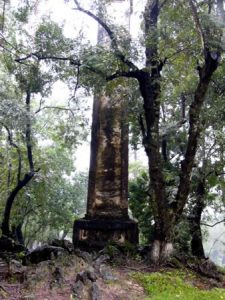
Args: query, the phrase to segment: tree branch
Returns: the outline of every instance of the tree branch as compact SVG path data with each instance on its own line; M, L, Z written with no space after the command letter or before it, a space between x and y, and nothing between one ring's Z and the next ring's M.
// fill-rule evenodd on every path
M19 57L15 59L16 62L21 63L24 61L28 60L29 58L34 57L38 59L39 60L56 60L65 61L69 61L71 65L75 65L80 66L81 64L79 60L76 60L71 57L63 57L51 55L45 55L41 54L38 52L33 52L23 57Z
M213 59L209 51L205 57L205 63L200 72L199 77L199 81L197 86L195 92L194 98L190 106L189 113L189 127L188 140L184 159L181 163L180 180L176 197L177 203L177 207L176 207L178 215L181 214L182 211L189 193L190 185L190 178L197 150L198 143L201 130L200 117L201 111L212 76L216 70L218 66L218 58Z
M59 110L70 111L74 116L74 113L72 109L70 108L63 107L51 106L47 106L41 107L40 105L39 109L34 113L36 114L45 109L55 109Z
M94 19L97 23L101 25L107 33L112 43L112 48L114 48L118 49L118 47L115 34L114 33L111 29L106 23L102 21L102 19L95 15L91 12L81 7L78 1L76 0L74 0L75 4L76 4L77 8L74 9L82 12Z
M206 45L206 40L205 35L202 28L198 15L196 7L192 0L189 0L189 4L191 8L192 12L192 13L196 27L198 33L201 41L203 51L204 50L205 50L207 46Z
M6 129L8 136L8 141L10 145L16 149L18 157L18 165L17 182L19 182L20 181L22 165L22 161L21 152L19 146L13 142L13 139L12 134L7 126L2 122L0 122L5 129Z
M18 194L31 180L34 176L35 172L38 172L39 170L35 171L33 171L25 174L22 180L18 182L17 186L12 190L8 198L7 199L3 217L3 220L1 226L2 231L2 235L9 236L10 234L9 222L10 218L11 209L15 199Z
M224 219L217 222L213 224L202 223L201 221L201 225L209 227L213 227L221 223L225 222L225 217Z
M206 173L205 178L206 178L213 174L216 176L220 176L225 175L225 172L218 173L216 170L212 170L214 171L210 171L207 175Z
M75 99L76 93L79 87L80 73L80 67L81 66L77 65L77 77L76 75L77 80L76 78L76 83L74 89L73 96Z
M29 90L27 90L26 93L26 110L27 114L26 129L25 136L26 134L26 140L27 154L30 170L32 172L34 171L34 167L33 158L32 150L31 133L31 125L30 112L30 108L31 94Z
M143 140L143 142L146 137L146 130L143 119L143 117L140 113L139 118L139 123L142 134Z
M2 19L1 30L3 33L4 29L5 21L5 16L6 4L6 0L2 0L4 1L3 4L2 18L1 16Z
M139 71L122 72L121 72L119 71L111 75L106 77L106 79L107 81L111 81L120 77L133 78L138 79L139 75Z
M91 12L81 7L78 1L76 0L74 0L75 3L77 7L77 8L74 9L82 12L90 17L95 20L98 24L102 26L102 27L107 33L111 41L111 46L114 51L115 51L115 55L130 69L128 70L138 70L138 68L134 63L127 59L126 58L124 54L120 51L117 41L115 33L111 29L103 20Z

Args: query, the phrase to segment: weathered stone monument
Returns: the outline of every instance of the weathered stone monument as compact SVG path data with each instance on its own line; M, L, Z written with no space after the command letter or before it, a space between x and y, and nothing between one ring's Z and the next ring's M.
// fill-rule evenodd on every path
M124 94L124 87L118 86L109 97L103 92L94 97L91 145L91 153L88 190L87 211L85 218L75 221L74 225L73 240L75 246L80 246L103 247L110 241L122 244L129 242L134 244L138 242L138 235L137 224L129 218L128 213L128 134L127 111L127 100ZM109 47L109 42L103 28L99 28L98 37L99 44ZM127 20L129 14L126 7L124 13ZM131 2L128 0L118 1L121 2Z

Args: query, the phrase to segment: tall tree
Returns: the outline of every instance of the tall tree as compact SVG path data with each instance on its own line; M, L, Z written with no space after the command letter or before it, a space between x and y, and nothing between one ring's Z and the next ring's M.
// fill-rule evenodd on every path
M101 73L108 81L121 77L133 78L137 80L143 101L144 113L144 119L141 118L141 125L143 137L143 142L149 163L149 174L152 191L154 219L155 225L154 241L150 257L155 262L165 259L170 256L173 250L172 239L174 225L178 223L189 196L190 190L191 177L198 145L201 129L201 110L213 75L218 68L221 57L221 30L211 21L210 16L203 17L205 9L200 2L188 1L173 2L154 0L147 0L143 16L143 31L145 54L145 65L142 69L135 65L128 53L125 52L123 47L119 42L116 32L102 17L89 11L82 7L78 1L75 1L78 10L95 19L107 32L111 40L111 50L117 63L117 67L110 75L108 70L105 75ZM187 141L184 154L180 162L179 176L179 180L176 193L172 202L168 197L165 175L165 159L162 155L160 132L160 116L162 80L162 75L170 55L163 57L160 52L160 47L162 39L160 32L161 15L165 9L175 10L177 6L183 15L188 13L192 15L192 26L195 25L195 32L192 33L197 41L192 47L197 45L201 52L198 56L201 61L197 67L198 73L198 77L191 102L188 109L189 127ZM224 15L224 11L220 0L217 0L217 14L221 19ZM180 50L173 49L172 56L176 56L176 52L184 51L183 46L180 41L181 46ZM209 7L209 13L213 14L215 10L215 5ZM170 38L176 40L176 32L172 32ZM100 73L99 69L92 67L93 72Z
M62 69L63 59L56 64L52 64L48 61L45 67L37 57L26 62L22 61L17 61L17 55L22 53L26 55L30 46L33 45L38 48L42 55L45 55L47 50L50 56L49 45L46 36L59 45L62 54L62 49L71 49L72 40L64 38L61 28L52 22L42 24L38 27L34 38L25 29L29 10L26 5L24 9L18 9L14 16L11 15L14 25L7 23L7 31L2 36L3 44L2 42L1 65L1 88L0 93L1 101L0 110L1 140L1 152L4 159L1 165L1 207L3 218L1 224L2 235L9 237L13 235L12 225L21 229L24 221L18 212L15 218L15 210L12 215L13 207L19 209L16 211L23 211L23 199L27 198L28 185L39 171L43 165L40 147L37 142L37 138L44 140L48 137L52 140L60 140L59 144L65 146L61 148L62 156L69 149L72 151L80 138L85 136L85 123L80 113L75 116L75 112L82 108L74 107L64 107L64 105L56 106L46 105L46 99L50 94L52 86L58 79L67 80L73 84L75 83L69 80L71 75L66 68ZM43 119L43 113L51 110L64 114L62 119L58 118L53 131L51 127L51 135L41 132L40 128L44 127L38 121L49 122L49 120ZM65 176L66 163L61 169L60 176ZM30 203L30 207L26 208L25 216L33 205ZM82 129L78 129L77 122L83 125ZM20 199L19 204L15 205L16 199ZM71 188L71 185L66 185L67 191ZM56 52L57 48L56 46L52 51ZM44 184L38 178L39 184ZM7 152L5 156L5 149L7 145ZM7 142L5 147L4 138ZM14 219L10 218L13 214ZM3 199L5 202L3 206Z

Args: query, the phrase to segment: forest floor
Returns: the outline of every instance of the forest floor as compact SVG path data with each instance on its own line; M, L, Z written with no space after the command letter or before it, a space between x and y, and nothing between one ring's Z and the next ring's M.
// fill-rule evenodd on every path
M104 255L93 262L91 255L87 254L77 255L73 254L60 256L60 257L25 267L14 261L8 276L0 281L0 299L15 300L73 300L77 299L86 300L145 300L149 299L162 300L178 299L183 300L225 300L225 280L217 280L203 276L184 268L180 269L169 267L161 267L147 266L145 262L140 259L123 256L122 258L105 262Z

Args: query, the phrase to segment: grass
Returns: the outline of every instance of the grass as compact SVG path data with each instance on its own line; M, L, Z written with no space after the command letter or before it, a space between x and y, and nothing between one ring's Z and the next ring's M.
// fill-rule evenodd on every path
M159 272L148 274L139 273L135 273L133 276L144 288L148 296L145 300L174 300L178 299L183 300L225 300L225 289L220 289L216 288L209 290L201 290L190 283L195 281L195 275L191 274L187 274L181 271L166 271L168 272L159 273Z

